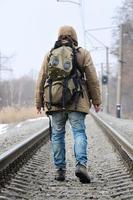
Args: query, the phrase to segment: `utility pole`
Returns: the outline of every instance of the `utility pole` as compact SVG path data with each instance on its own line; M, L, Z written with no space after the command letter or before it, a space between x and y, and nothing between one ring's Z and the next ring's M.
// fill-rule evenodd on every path
M10 58L11 57L3 56L1 52L0 53L0 83L2 79L2 71L8 71L12 72L13 70L10 68L3 66L3 60L9 60Z
M84 15L85 9L83 4L83 0L76 0L78 1L70 0L57 0L57 2L61 2L66 3L64 2L74 4L78 6L79 6L81 13L81 17L80 15L81 21L81 22L83 33L83 38L84 48L86 46L86 42L85 38L86 38L85 23Z
M103 63L101 63L101 92L102 96L101 94L102 100L102 105L104 105L105 100L104 95L105 97L104 92L102 80L103 74L104 74L103 69Z
M86 47L86 33L85 28L86 30L85 23L85 6L83 0L80 0L80 4L81 16L81 21L83 33L83 42L85 49Z
M90 33L89 34L89 30L86 30L86 33L95 40L99 43L105 48L106 54L106 76L105 74L102 78L103 80L102 82L104 86L105 90L104 89L105 93L105 98L106 96L104 103L104 111L108 113L109 113L109 47L104 44L103 42L98 39L93 35Z
M106 91L106 112L109 113L109 47L106 46L106 68L107 78Z
M121 103L121 83L122 85L121 78L121 73L123 66L123 24L121 24L120 27L120 35L119 50L119 63L118 68L117 83L117 97L116 112L116 116L119 118L121 118L121 106L122 108Z
M2 65L2 60L1 51L0 54L0 83L1 81L1 77Z
M8 71L12 72L14 71L10 68L4 66L5 61L7 61L12 57L3 56L1 52L0 53L0 84L2 80L2 71ZM0 93L0 104L1 106L2 97ZM12 98L12 92L11 94L11 100Z

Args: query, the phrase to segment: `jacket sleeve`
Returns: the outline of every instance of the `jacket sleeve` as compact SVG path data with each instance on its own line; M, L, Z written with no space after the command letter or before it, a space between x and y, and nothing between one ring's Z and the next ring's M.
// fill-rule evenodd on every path
M99 81L97 76L95 67L94 67L92 59L90 54L89 51L85 50L84 59L84 69L86 78L88 94L89 95L89 99L92 100L92 104L95 105L100 105L101 103L101 99L100 88Z
M47 71L48 57L48 53L44 58L43 63L42 63L40 71L37 79L35 93L35 106L38 107L42 107L43 105L43 98L44 90L44 86L47 76Z

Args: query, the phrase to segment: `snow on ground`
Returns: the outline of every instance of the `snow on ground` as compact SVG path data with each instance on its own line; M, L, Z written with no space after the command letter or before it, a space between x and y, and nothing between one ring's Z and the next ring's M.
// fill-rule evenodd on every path
M48 117L37 117L39 118L35 118L26 120L27 121L35 121L44 119L48 119Z
M5 133L6 132L8 128L8 124L0 124L0 135Z
M37 118L29 119L21 122L16 125L17 128L21 127L23 125L28 122L35 122L41 120L48 120L48 117L39 117Z

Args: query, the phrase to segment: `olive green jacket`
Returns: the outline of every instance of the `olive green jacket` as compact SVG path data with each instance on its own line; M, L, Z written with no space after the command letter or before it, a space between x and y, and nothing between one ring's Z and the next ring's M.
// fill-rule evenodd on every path
M101 99L99 82L97 76L95 68L92 61L90 53L86 49L80 48L79 49L77 55L77 60L84 72L85 77L86 81L84 85L83 83L83 98L81 95L80 97L77 104L77 108L75 110L75 105L74 101L71 105L67 106L66 111L78 111L86 113L90 112L89 111L90 106L91 108L91 103L94 105L100 105L101 103ZM46 113L49 112L57 111L62 111L62 108L60 107L52 106L51 110L49 111L48 110L44 101L44 105L42 105L43 101L42 100L42 95L44 91L44 85L47 77L48 67L48 60L49 52L45 57L41 67L37 82L36 86L35 101L36 107L44 107Z

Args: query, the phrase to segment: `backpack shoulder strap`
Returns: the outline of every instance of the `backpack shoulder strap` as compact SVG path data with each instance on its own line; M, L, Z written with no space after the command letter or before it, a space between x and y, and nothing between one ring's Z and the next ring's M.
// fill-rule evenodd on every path
M83 78L84 76L84 71L83 62L82 59L83 61L80 49L82 49L82 47L75 47L75 63L76 67L80 73Z
M54 49L53 47L49 52L49 54L47 58L48 63L52 54L52 52Z
M54 45L54 48L52 49L54 49L58 48L62 46L62 44L61 40L57 40Z

